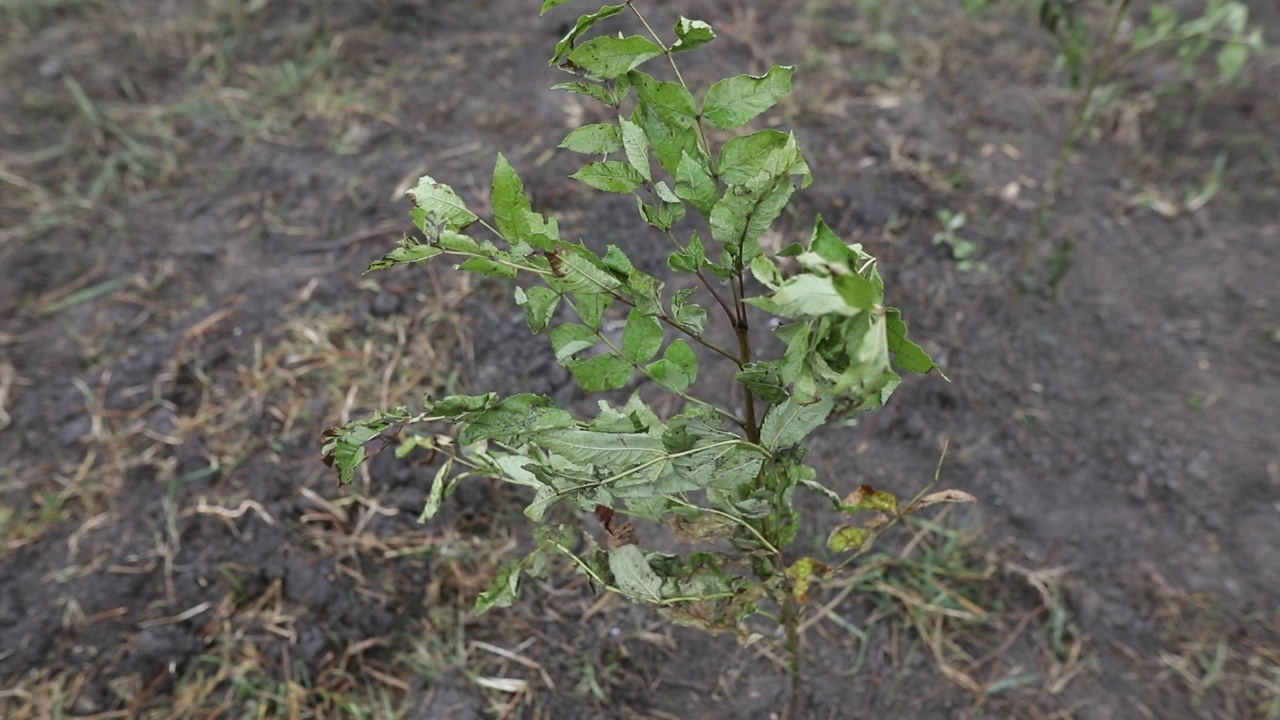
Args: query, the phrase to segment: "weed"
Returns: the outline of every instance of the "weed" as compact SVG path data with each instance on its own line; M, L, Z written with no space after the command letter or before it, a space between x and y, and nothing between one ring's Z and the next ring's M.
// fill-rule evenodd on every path
M807 246L796 243L771 253L760 239L813 176L793 134L770 128L743 135L730 134L773 108L790 90L794 66L773 66L761 75L724 77L695 98L675 58L717 38L710 24L681 17L669 45L652 27L634 2L583 14L555 48L551 63L575 77L555 87L609 107L616 120L582 125L568 134L560 147L594 158L572 176L596 190L635 196L640 219L669 247L667 266L689 286L670 293L614 244L601 251L560 237L558 222L533 210L514 167L499 155L491 184L492 223L471 211L451 186L425 176L409 192L419 238L409 236L369 270L423 263L442 255L458 261L457 269L479 275L532 280L514 291L531 333L548 334L556 359L586 392L610 392L647 377L680 412L663 419L637 391L620 409L602 400L595 418L581 421L546 395L456 395L427 399L425 413L396 408L325 431L323 456L345 484L361 463L392 445L405 427L444 421L460 426L456 437L434 433L412 434L399 442L399 454L422 448L439 462L422 518L432 517L459 481L488 477L529 488L535 495L524 513L539 525L532 553L504 565L476 602L477 611L513 605L525 577L546 578L554 555L565 555L595 588L655 606L670 621L759 641L745 621L755 615L781 626L790 686L789 712L795 717L803 703L800 634L807 601L821 582L840 577L886 529L934 504L973 501L961 491L923 492L907 500L865 484L844 498L818 480L817 471L804 463L804 439L823 426L883 405L901 381L895 368L922 374L939 368L909 339L899 311L886 305L877 261L859 245L846 244L818 217ZM851 519L829 532L829 560L785 553L801 529L793 497L801 489L815 493ZM694 348L730 365L741 396L735 403L715 403L695 391L702 361ZM682 555L643 550L635 519L665 524L676 542L700 548ZM562 502L597 518L604 542L550 514ZM788 349L774 360L758 357L751 329L771 325ZM631 13L644 34L585 37L598 22ZM666 81L639 68L660 59L670 66ZM707 327L712 314L724 317L727 344ZM779 258L795 258L795 273L785 275ZM481 228L496 240L468 236L467 228ZM545 0L543 13L567 0Z

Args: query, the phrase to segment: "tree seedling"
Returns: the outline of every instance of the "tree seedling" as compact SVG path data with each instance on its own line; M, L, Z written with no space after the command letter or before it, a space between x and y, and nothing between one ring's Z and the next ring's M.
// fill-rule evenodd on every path
M698 90L686 84L676 58L717 38L709 23L680 17L668 42L655 31L633 1L583 14L555 47L550 63L573 76L554 88L603 104L615 119L577 127L560 145L587 158L573 177L597 190L635 196L639 228L670 248L666 260L678 290L639 268L618 245L599 248L562 237L558 222L535 211L513 166L499 154L492 177L491 219L481 217L447 184L425 176L409 192L418 237L407 236L370 271L449 258L460 271L517 281L513 297L532 333L548 336L555 358L587 393L615 392L640 377L644 393L674 399L679 412L664 418L637 392L618 408L601 399L594 417L580 418L545 395L483 393L426 399L423 412L398 407L325 431L323 456L345 484L362 462L396 443L398 455L423 447L439 460L422 518L431 518L459 482L492 477L527 489L532 498L524 512L535 523L533 551L505 565L475 603L479 612L516 603L525 577L546 578L554 556L566 556L598 589L651 605L673 622L759 640L746 621L756 615L780 625L790 682L788 712L794 717L802 700L800 629L806 602L823 581L841 575L889 526L934 504L974 500L960 491L924 491L906 500L866 484L841 494L806 461L805 439L820 428L883 405L901 381L898 372L928 373L938 366L908 335L899 311L885 304L885 287L875 259L859 245L846 243L818 217L808 240L769 253L759 240L813 175L794 134L771 128L741 131L789 93L794 67L774 66L761 76L735 75ZM797 491L816 493L844 516L815 555L791 551L801 525L795 502ZM737 397L718 403L697 380L706 360L727 363L736 381ZM675 555L646 549L635 519L657 523L695 550ZM758 357L752 329L771 326L786 348L775 358ZM598 22L631 14L644 34L589 35ZM598 519L603 538L597 538L552 508L565 505ZM398 439L405 427L435 424L433 431ZM730 342L717 341L712 322L724 322ZM568 0L543 0L543 14ZM454 434L439 433L441 422L454 426Z

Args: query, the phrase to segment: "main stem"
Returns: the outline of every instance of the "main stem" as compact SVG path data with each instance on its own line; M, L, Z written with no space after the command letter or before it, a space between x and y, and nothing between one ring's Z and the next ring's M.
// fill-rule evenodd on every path
M786 635L787 668L790 684L790 697L787 707L790 720L798 720L802 706L803 676L801 662L801 643L799 630L800 618L799 604L789 590L782 601L781 617Z

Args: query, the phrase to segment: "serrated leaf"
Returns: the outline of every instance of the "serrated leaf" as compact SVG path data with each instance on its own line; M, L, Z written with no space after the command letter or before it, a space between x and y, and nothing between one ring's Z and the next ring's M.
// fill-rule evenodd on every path
M553 274L547 281L549 285L563 292L595 294L600 293L607 293L618 290L622 285L621 281L602 266L603 262L589 258L566 248L562 250L548 254L547 259Z
M658 320L633 309L629 314L622 334L622 351L623 357L636 364L646 363L654 357L661 348L664 336L662 327Z
M630 379L634 366L623 358L610 354L601 354L588 359L568 362L565 366L569 369L582 389L589 392L598 392L618 389L624 387Z
M590 124L578 128L569 133L558 147L584 154L594 154L603 155L622 149L622 132L618 126L610 124Z
M784 402L788 396L776 363L768 362L747 363L735 374L735 378L763 400L771 404L778 404Z
M593 465L618 472L644 464L665 459L668 453L660 438L645 433L615 433L590 430L556 430L536 438L536 442L545 449L576 463Z
M535 334L540 334L546 330L559 302L560 294L548 288L538 286L527 289L517 287L515 291L515 300L517 305L525 309L526 322L531 332Z
M382 258L371 263L365 272L387 269L403 264L422 263L442 253L442 249L433 245L422 244L405 235L400 241L398 247Z
M792 134L770 129L765 129L749 135L736 137L727 142L721 150L717 166L721 180L727 184L734 185L746 184L763 173L771 177L782 177L792 175L810 175L809 168L801 157Z
M586 165L570 176L598 190L617 193L629 193L642 186L645 182L645 178L633 167L627 163L616 161L600 161Z
M485 258L473 258L467 259L456 266L457 269L480 275L507 278L514 278L517 273L516 268L508 264L496 262Z
M717 37L711 26L705 22L697 20L692 20L681 16L673 29L678 39L671 46L671 52L682 52L692 50L713 40Z
M608 560L609 568L620 591L631 600L659 604L662 600L662 580L652 569L640 548L635 545L623 545L608 550Z
M706 216L710 214L716 202L718 193L717 186L706 165L701 154L693 155L682 149L673 175L676 183L675 188L676 195L691 204Z
M901 317L901 312L896 308L887 308L885 317L888 346L890 351L894 353L894 364L903 370L914 373L923 374L936 369L941 372L940 368L924 350L918 345L907 338L908 327Z
M613 298L611 294L577 291L573 297L573 307L583 323L594 330L598 331L602 328L603 316L612 303Z
M796 68L789 66L774 66L763 76L741 75L724 79L712 85L705 96L701 114L712 126L721 129L733 129L739 127L774 105L790 91L792 74Z
M695 103L687 89L678 83L670 82L661 82L642 72L634 71L626 76L636 89L638 103L631 119L643 128L656 156L664 169L674 177L683 152L695 157L703 154L700 148L696 128L697 119Z
M486 590L477 597L475 608L477 614L482 614L495 607L511 607L519 597L520 561L512 561L503 565L491 582Z
M572 0L543 0L540 15L544 15L548 11L553 8L571 1Z
M591 349L598 343L599 339L595 331L583 325L575 324L565 324L554 327L549 335L557 363L563 365L574 359L578 353Z
M587 41L572 50L568 55L568 60L573 66L582 70L592 79L613 79L630 71L647 61L663 54L662 48L646 38L636 35L623 38L609 36L600 36Z
M429 176L423 175L412 189L406 192L429 219L433 217L444 223L447 229L461 230L477 220L477 216L466 208L465 204L452 188L446 184L437 182ZM428 232L425 227L420 226L419 229Z
M707 311L700 306L687 301L690 296L696 292L696 288L686 288L678 291L672 296L671 303L673 318L678 325L691 331L699 337L703 332L707 318Z
M795 189L785 178L779 178L776 184L753 189L737 186L729 187L713 208L709 220L712 230L713 239L724 244L727 252L734 257L740 256L743 263L749 263L759 252L758 240L785 208Z
M609 89L600 84L587 82L567 82L553 85L551 89L563 90L595 99L611 107L615 105L616 101Z
M558 406L554 401L544 395L520 394L503 399L497 406L488 408L468 417L466 427L459 433L458 442L462 445L469 445L491 439L513 446L523 444L528 437L551 430L574 428L577 424L572 415Z
M327 466L335 469L340 484L348 484L352 479L356 468L366 460L382 451L405 424L413 420L407 410L402 407L389 412L376 411L372 417L350 422L340 427L333 427L326 430L323 435L322 458Z
M647 183L653 181L649 161L649 154L650 146L642 128L635 123L622 117L619 121L621 129L621 140L628 162Z
M549 64L554 65L560 63L566 55L572 51L578 38L600 20L618 14L624 9L624 5L601 6L595 13L580 16L574 26L569 31L555 46L555 53ZM542 13L546 12L549 0L545 0ZM559 2L566 2L569 0L559 0Z
M669 345L662 359L647 366L645 370L653 380L666 389L679 393L685 390L696 381L698 366L696 355L683 339L677 339Z
M688 247L684 250L678 251L668 256L668 265L672 270L685 273L696 274L706 262L705 249L699 236L696 232L691 235Z
M495 220L499 230L509 243L514 244L524 240L529 230L527 216L532 210L522 181L503 155L499 153L494 169L492 185L491 202Z
M781 271L774 260L766 255L762 254L752 259L750 263L750 270L755 279L772 290L776 290L784 280Z
M802 274L788 279L768 298L748 298L747 303L761 305L757 300L767 299L770 303L765 309L785 317L815 317L827 315L841 315L850 316L862 312L849 305L835 288L832 279L811 274Z
M804 406L790 398L785 402L771 408L765 417L760 430L760 444L768 450L773 451L797 444L814 430L824 424L834 405L833 399L827 398Z

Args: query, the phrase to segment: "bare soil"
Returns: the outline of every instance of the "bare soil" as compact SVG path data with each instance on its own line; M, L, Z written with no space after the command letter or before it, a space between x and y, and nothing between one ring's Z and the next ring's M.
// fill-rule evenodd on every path
M540 338L527 338L506 288L436 270L360 276L409 226L400 187L428 172L482 207L497 151L520 170L538 208L559 216L566 234L638 248L655 241L633 223L631 202L604 198L566 178L577 160L553 149L590 108L546 88L566 78L544 60L579 8L562 8L541 19L516 0L141 1L0 3L0 569L0 716L31 717L776 718L784 688L772 649L665 627L650 612L596 596L568 570L517 607L475 619L468 608L500 561L520 545L519 498L483 485L462 489L435 522L416 522L433 468L380 456L353 490L339 489L318 455L321 430L379 405L414 404L421 393L458 389L543 392L586 403ZM652 2L655 27L669 27L676 13L706 19L721 32L714 55L689 65L690 84L783 62L800 65L794 94L767 119L794 127L818 178L776 228L780 243L806 237L815 213L881 258L890 295L949 378L915 378L856 426L824 429L809 457L840 493L867 482L908 495L931 479L945 440L943 483L978 495L979 505L897 537L847 594L834 587L814 600L807 637L811 718L1277 718L1280 705L1280 65L1273 54L1253 60L1243 85L1213 91L1177 78L1176 61L1147 57L1124 72L1129 89L1074 156L1034 269L1069 242L1072 264L1051 293L1018 292L1023 240L1076 101L1033 19L1008 11L968 21L947 4ZM933 242L940 210L965 211L983 268L962 272L946 246ZM1199 209L1158 213L1148 200L1179 201L1203 187L1217 157L1227 158L1221 190ZM1253 21L1280 43L1280 7L1252 2ZM635 253L660 272L661 251Z

